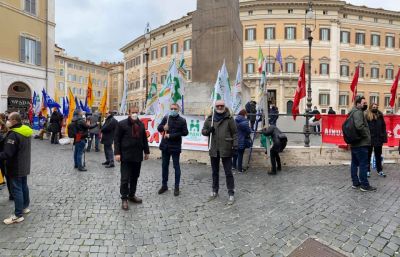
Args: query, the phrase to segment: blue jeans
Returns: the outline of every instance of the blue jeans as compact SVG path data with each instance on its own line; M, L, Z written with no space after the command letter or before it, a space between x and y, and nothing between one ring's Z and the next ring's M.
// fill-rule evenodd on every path
M23 216L23 209L25 209L29 207L30 200L29 197L29 191L27 183L27 176L23 176L25 177L15 177L11 178L11 180L12 194L14 198L15 208L15 216L19 217Z
M81 140L81 141L75 144L74 151L74 167L78 168L82 168L83 166L82 162L82 158L84 151L86 143L86 140Z
M233 162L232 164L233 168L237 169L240 172L244 171L243 170L242 164L243 162L243 158L245 150L246 149L238 149L237 153L238 154L233 156L232 161Z
M172 157L174 170L175 170L175 188L179 188L181 172L179 160L180 158L180 153L171 153L167 150L168 151L162 151L162 187L166 188L168 187L169 167L170 159L172 155Z
M358 186L360 185L364 187L368 187L369 183L367 178L368 164L368 146L363 146L361 147L352 147L351 150L351 158L352 156L351 165L351 174L352 182L354 186ZM359 169L359 177L358 174L358 167Z
M88 151L92 150L91 149L93 138L95 138L95 150L99 151L99 134L94 133L90 133L89 137L90 137L87 148Z

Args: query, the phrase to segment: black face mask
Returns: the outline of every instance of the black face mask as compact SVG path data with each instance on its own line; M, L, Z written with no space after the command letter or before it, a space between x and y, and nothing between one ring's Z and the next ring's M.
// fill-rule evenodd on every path
M377 113L378 111L378 109L372 109L371 112L373 113Z
M367 105L363 105L362 110L364 111L368 109L368 106Z

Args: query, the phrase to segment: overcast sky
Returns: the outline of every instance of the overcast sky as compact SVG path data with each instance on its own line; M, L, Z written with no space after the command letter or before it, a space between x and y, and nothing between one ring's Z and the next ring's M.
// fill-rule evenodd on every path
M148 21L153 29L167 23L171 20L178 19L185 15L189 12L195 10L196 4L196 0L55 0L56 4L56 43L61 47L65 49L69 55L76 56L86 60L88 59L97 62L104 61L115 61L122 60L122 53L118 50L123 46L135 38L143 34ZM394 10L400 10L400 5L393 5L395 1L373 0L348 0L351 4Z

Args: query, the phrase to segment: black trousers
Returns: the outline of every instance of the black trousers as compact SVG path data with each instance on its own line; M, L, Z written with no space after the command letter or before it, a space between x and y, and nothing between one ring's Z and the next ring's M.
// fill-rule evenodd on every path
M368 150L368 170L370 173L371 169L371 164L372 152L374 152L376 163L377 172L381 172L382 170L382 162L381 158L382 152L382 146L370 146Z
M131 197L135 196L136 191L137 187L137 182L140 175L141 163L142 162L121 162L121 180L120 189L121 199L125 200L129 197Z
M281 162L279 154L280 150L278 146L273 145L270 151L270 155L271 163L272 170L271 170L273 173L277 171L277 168L281 169Z
M58 132L52 132L51 137L51 143L58 143L58 141L61 136L60 137L61 133L62 132L56 131Z
M104 150L106 161L107 162L110 164L114 164L114 154L112 146L112 144L104 144Z
M219 157L211 157L212 175L213 182L212 185L213 192L218 192L219 190L219 177L220 159L222 159L222 162L225 173L228 192L229 195L234 195L234 179L232 171L232 157L222 157L222 158L218 156Z

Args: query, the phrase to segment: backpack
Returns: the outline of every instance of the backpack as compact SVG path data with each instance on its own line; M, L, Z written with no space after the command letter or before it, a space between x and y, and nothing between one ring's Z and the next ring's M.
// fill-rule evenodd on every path
M68 127L68 137L71 138L75 138L76 135L78 131L77 130L77 124L76 122L72 122L68 125L67 129Z
M361 140L361 138L355 126L354 117L353 118L354 112L352 112L347 118L343 124L342 127L344 141L348 144L353 144Z

